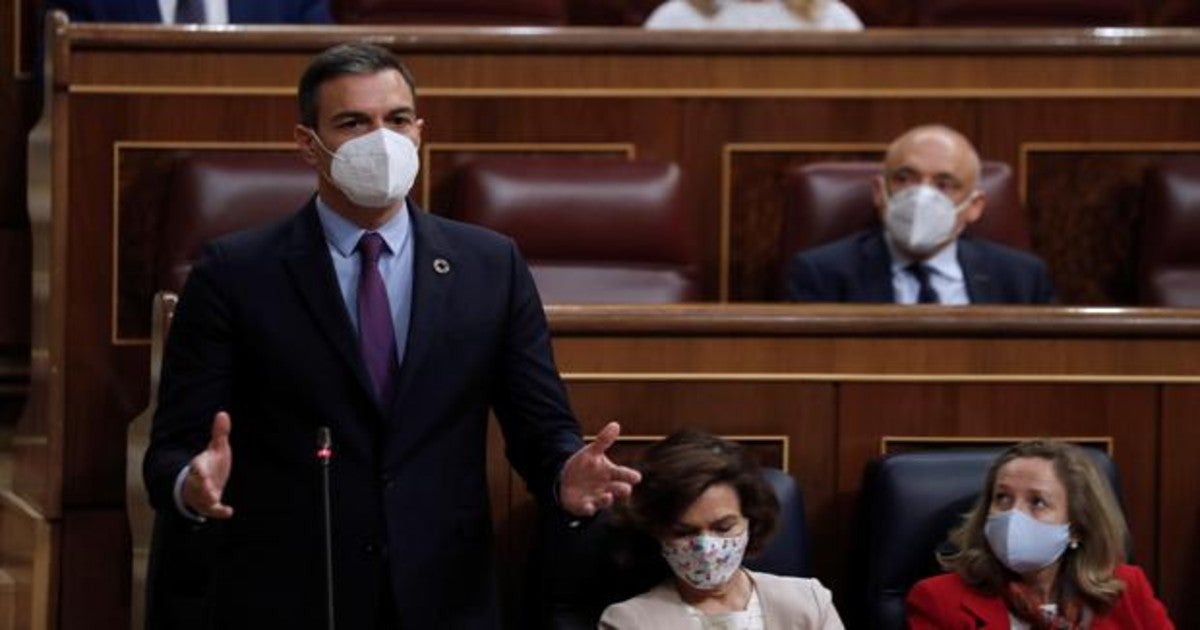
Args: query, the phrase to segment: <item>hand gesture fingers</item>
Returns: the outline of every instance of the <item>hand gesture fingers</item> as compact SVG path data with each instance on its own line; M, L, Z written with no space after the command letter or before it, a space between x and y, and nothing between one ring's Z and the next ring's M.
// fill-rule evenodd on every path
M221 411L214 416L210 440L205 450L194 457L190 463L190 468L183 487L183 499L186 505L198 514L209 518L226 519L233 515L233 509L221 502L223 491L229 476L232 464L232 453L229 441L229 436L231 429L231 420L228 413Z

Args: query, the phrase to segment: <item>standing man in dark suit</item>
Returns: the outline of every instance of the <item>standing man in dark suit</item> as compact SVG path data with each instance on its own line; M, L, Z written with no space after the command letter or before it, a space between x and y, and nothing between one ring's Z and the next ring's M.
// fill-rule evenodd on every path
M969 141L955 130L937 124L913 128L894 141L886 152L882 174L874 182L875 201L883 227L858 233L796 254L790 262L787 283L790 300L810 302L831 302L977 304L1044 304L1054 302L1053 288L1043 262L1034 255L982 239L962 236L963 229L980 218L987 203L984 193L976 187L980 174L980 159Z
M507 457L545 507L585 517L629 493L639 474L610 462L604 453L620 431L612 422L585 448L554 363L543 309L529 271L512 241L484 229L430 215L405 198L416 174L423 121L416 116L413 76L387 50L363 43L332 47L314 59L300 81L296 143L318 175L318 195L288 220L211 243L187 280L170 332L159 401L143 471L158 514L206 522L200 527L219 527L210 596L214 627L222 628L325 628L321 502L316 445L319 426L332 432L331 495L336 618L340 629L498 627L485 456L488 410L493 409L505 436Z
M323 24L332 22L328 0L51 0L45 4L47 9L59 9L65 11L72 21L107 22L237 24Z

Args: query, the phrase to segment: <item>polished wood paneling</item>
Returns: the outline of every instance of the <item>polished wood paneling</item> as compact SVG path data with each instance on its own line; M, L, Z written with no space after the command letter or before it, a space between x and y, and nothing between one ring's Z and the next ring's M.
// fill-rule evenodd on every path
M1164 388L1162 395L1162 416L1158 456L1161 462L1157 488L1157 497L1161 507L1158 533L1160 590L1178 628L1200 628L1200 612L1195 604L1200 595L1196 585L1200 583L1200 483L1200 458L1196 455L1200 446L1200 386L1171 386Z
M1181 113L1199 95L1200 43L1190 33L1150 32L1118 37L1083 31L945 32L727 36L652 34L631 30L536 31L348 28L175 29L60 25L53 101L32 137L29 205L34 234L33 403L19 421L13 442L15 495L33 507L45 529L62 528L44 555L62 559L63 579L49 578L47 608L69 627L87 627L82 614L119 625L129 612L116 584L127 584L128 556L123 531L125 424L147 404L147 351L135 302L157 253L146 243L165 210L142 202L162 197L147 180L163 176L161 158L199 143L220 146L287 142L296 117L292 83L312 53L346 38L370 37L395 47L417 72L433 205L439 211L454 161L481 145L525 148L627 146L637 158L677 160L684 168L688 199L701 216L707 296L757 300L765 288L780 206L770 192L782 167L818 155L863 155L862 146L879 146L908 125L944 117L977 139L984 156L1019 163L1025 143L1195 141L1200 125ZM967 309L738 305L647 308L551 308L558 358L587 431L616 416L632 434L656 435L686 424L747 436L786 436L789 466L810 494L811 521L822 541L816 561L820 577L839 587L848 563L844 507L855 495L851 475L881 427L845 421L871 405L855 396L893 396L933 415L906 419L912 431L951 430L973 435L1024 428L1012 410L1058 409L1071 435L1111 434L1131 492L1144 493L1131 507L1136 532L1158 531L1192 554L1197 543L1164 524L1166 502L1144 492L1162 419L1153 402L1163 389L1198 383L1199 321L1195 312L1128 309ZM529 534L529 505L503 464L495 434L489 452L500 549L508 571L520 566L520 551ZM1191 602L1195 582L1176 579L1170 601ZM1115 422L1119 412L1148 427L1138 435ZM1043 236L1048 246L1082 236L1058 232ZM776 142L793 148L733 151ZM1150 546L1148 567L1166 567ZM1058 400L1081 397L1077 411Z

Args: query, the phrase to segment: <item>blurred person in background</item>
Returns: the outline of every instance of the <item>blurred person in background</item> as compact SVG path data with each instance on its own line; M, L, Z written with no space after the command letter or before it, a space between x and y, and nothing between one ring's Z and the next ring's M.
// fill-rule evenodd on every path
M667 0L652 13L643 26L649 29L676 29L699 30L707 29L752 30L863 30L863 24L850 8L838 0Z
M332 22L328 0L126 0L122 1L104 0L49 0L46 4L47 10L64 10L72 21L99 22L130 22L176 24L277 24L302 23L323 24Z

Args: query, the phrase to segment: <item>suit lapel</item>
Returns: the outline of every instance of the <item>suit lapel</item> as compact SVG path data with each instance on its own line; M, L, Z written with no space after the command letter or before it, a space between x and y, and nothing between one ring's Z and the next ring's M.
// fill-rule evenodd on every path
M859 285L862 289L864 301L884 303L894 303L895 299L891 269L891 258L883 238L882 232L877 231L868 235L861 241L860 252L862 259L860 269Z
M998 297L995 293L995 287L985 261L979 250L969 238L959 238L957 245L957 253L958 261L963 273L966 290L970 304L986 304L999 302Z
M356 336L340 292L325 238L317 214L314 202L310 202L292 222L293 228L289 245L283 256L285 264L294 286L300 294L321 331L336 348L358 380L365 394L374 399L374 389L361 356Z
M402 362L393 410L393 415L398 412L412 385L415 376L420 370L425 358L438 338L437 329L447 321L447 301L454 283L457 269L454 254L445 240L435 220L413 202L408 200L414 240L413 284L410 322L405 353Z

